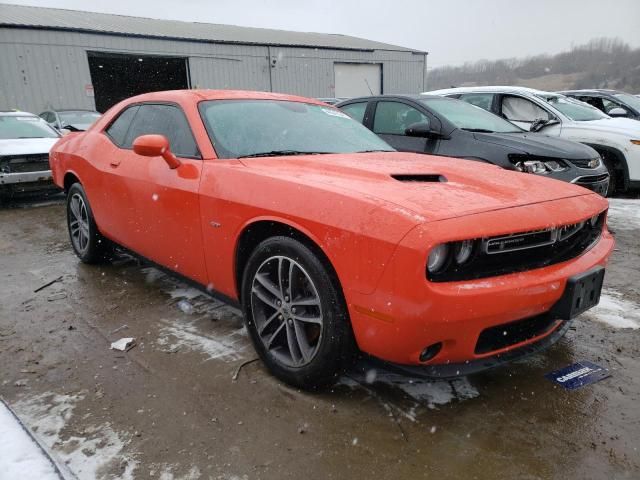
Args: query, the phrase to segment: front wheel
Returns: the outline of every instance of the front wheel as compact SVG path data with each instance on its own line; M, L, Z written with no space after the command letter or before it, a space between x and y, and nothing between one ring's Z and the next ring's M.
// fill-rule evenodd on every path
M79 183L75 183L68 189L66 205L68 230L72 247L77 256L85 263L91 264L100 262L104 260L107 254L109 247L109 243L99 232L94 219L92 211L83 188Z
M326 267L310 249L299 241L286 237L274 237L261 242L251 255L244 272L241 297L246 325L257 352L269 370L277 377L294 386L309 389L321 388L334 382L339 374L353 360L355 348L345 303L336 281L329 273Z

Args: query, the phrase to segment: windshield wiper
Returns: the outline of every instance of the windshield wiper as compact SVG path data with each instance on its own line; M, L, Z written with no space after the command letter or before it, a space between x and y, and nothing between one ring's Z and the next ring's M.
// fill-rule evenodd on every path
M367 150L357 151L353 153L370 153L381 152L385 152L389 153L390 152L394 152L395 150L374 149L373 149L371 150Z
M461 128L461 130L478 133L495 133L494 131L486 129L478 128Z
M287 150L274 150L272 151L255 153L236 157L239 158L267 157L280 156L311 155L326 154L332 153L330 152L307 151Z

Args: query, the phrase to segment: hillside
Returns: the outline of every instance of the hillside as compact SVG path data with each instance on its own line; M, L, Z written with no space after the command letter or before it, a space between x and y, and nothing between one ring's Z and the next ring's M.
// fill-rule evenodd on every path
M482 60L453 67L442 67L431 70L428 77L428 86L429 90L454 86L504 85L519 85L548 90L557 90L577 88L611 88L640 94L640 48L633 49L627 44L618 39L601 38L593 40L586 44L555 55L542 55L521 59L508 59L492 61Z

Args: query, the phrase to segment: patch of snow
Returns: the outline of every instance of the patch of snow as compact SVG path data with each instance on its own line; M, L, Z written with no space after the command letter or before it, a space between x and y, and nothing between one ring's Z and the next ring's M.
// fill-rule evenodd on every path
M609 199L609 203L608 222L614 231L617 229L624 230L636 230L640 229L640 200L622 199Z
M2 448L0 455L0 477L10 479L35 480L60 480L61 478L53 464L43 451L24 429L2 401L0 404L0 444Z
M611 290L607 290L602 293L599 304L587 312L586 315L597 321L605 323L615 328L625 328L636 329L640 328L640 305L632 301L624 299L622 293Z
M198 322L174 321L163 320L167 325L160 330L159 338L156 342L164 351L193 350L204 354L208 360L217 359L233 361L243 358L246 350L251 347L244 327L229 331L223 326L209 323L207 331L198 326Z
M53 393L46 393L16 402L15 411L47 448L66 465L79 480L88 480L114 478L110 473L113 469L118 471L118 478L124 480L133 479L138 463L126 449L130 441L127 434L119 434L112 429L110 423L84 427L81 435L75 435L65 430L72 417L76 404L84 399L84 394L68 395L61 395Z

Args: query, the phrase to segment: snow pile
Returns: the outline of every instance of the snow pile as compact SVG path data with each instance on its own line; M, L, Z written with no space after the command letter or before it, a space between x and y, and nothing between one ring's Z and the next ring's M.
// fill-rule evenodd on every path
M61 479L51 461L37 444L23 428L18 421L4 404L0 401L0 443L1 447L0 456L0 477L10 479L33 480L57 480Z
M15 411L47 448L70 469L79 480L90 480L114 478L109 472L117 471L119 479L125 480L134 479L134 471L138 464L126 451L129 440L126 436L116 433L108 422L94 426L83 424L81 435L68 427L77 403L84 399L84 394L68 395L60 395L52 393L46 393L16 403ZM22 478L20 475L7 478Z
M640 200L618 199L609 199L608 223L615 232L616 229L625 230L640 230Z
M640 328L640 306L634 302L624 299L621 293L611 290L607 290L602 293L599 304L590 310L585 314L594 320L605 323L615 328L625 328L636 329Z

